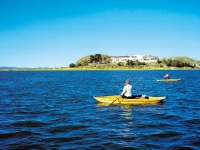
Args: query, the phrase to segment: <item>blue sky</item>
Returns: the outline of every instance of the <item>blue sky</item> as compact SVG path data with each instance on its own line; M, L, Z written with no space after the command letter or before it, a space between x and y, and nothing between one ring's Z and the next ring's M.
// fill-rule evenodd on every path
M106 54L111 56L132 55L154 55L160 58L165 58L179 56L187 56L191 58L200 60L200 1L198 0L146 0L18 0L0 0L0 66L25 67L68 67L70 63L74 63L83 56L94 54Z

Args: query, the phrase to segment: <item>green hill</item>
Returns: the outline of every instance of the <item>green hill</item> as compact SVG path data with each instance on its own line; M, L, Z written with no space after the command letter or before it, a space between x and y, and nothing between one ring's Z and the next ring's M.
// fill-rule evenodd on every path
M158 59L158 61L153 63L142 63L138 62L124 63L121 62L117 63L112 63L111 60L110 56L105 54L91 54L93 55L88 55L81 58L75 63L77 64L70 64L70 68L90 69L169 69L173 67L175 68L184 69L192 69L190 68L200 69L200 61L184 56L176 57L172 57L168 58Z
M104 54L93 54L95 55L91 54L93 55L89 55L81 58L77 61L76 66L86 66L92 64L107 64L111 62L111 60L109 56Z
M199 68L200 66L200 61L195 59L190 58L186 56L178 56L180 57L175 57L165 58L161 60L161 61L167 65L167 66L178 67L186 67Z
M186 56L177 56L179 57L174 57L166 58L164 59L178 60L185 62L194 63L200 63L200 60L193 59Z

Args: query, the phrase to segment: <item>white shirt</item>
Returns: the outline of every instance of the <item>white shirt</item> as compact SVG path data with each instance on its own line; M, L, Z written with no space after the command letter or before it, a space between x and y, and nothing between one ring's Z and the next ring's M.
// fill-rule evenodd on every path
M163 77L168 78L170 76L167 74Z
M132 86L130 84L126 84L124 87L122 92L121 95L123 95L123 94L127 97L131 97L132 95Z

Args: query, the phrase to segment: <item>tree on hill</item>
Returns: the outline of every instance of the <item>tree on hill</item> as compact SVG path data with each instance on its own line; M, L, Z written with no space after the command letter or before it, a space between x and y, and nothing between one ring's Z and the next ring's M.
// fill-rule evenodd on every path
M73 68L77 66L73 63L72 63L68 66L71 68Z
M122 62L118 62L117 65L119 66L123 66L125 64Z
M110 56L102 54L101 55L101 60L102 58L101 63L106 64L107 64L111 63L111 59Z
M135 66L146 65L146 63L144 62L139 62L138 60L136 61L131 60L127 60L126 65L129 66Z
M95 61L94 55L90 55L90 57L89 62L92 63L94 62L92 61Z
M101 63L102 62L102 58L101 54L96 54L94 55L90 55L90 59L89 62L92 63Z
M97 63L101 64L102 63L106 64L111 62L111 60L109 56L108 55L100 54L96 54L94 55L90 55L83 57L77 61L76 66L86 66L90 63Z
M102 54L95 54L95 56L94 56L97 63L101 63L102 60L101 55Z

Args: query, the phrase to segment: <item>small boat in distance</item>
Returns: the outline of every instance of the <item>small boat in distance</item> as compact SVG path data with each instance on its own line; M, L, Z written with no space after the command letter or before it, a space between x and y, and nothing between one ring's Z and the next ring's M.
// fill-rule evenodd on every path
M166 96L162 97L154 97L148 96L148 99L142 98L129 99L123 98L119 95L115 95L111 96L94 96L94 98L98 101L102 103L115 104L134 104L132 105L141 104L152 104L159 103L163 102L166 98Z
M173 78L175 79L168 79L156 80L158 82L176 82L181 80L181 78L175 78L177 79Z

